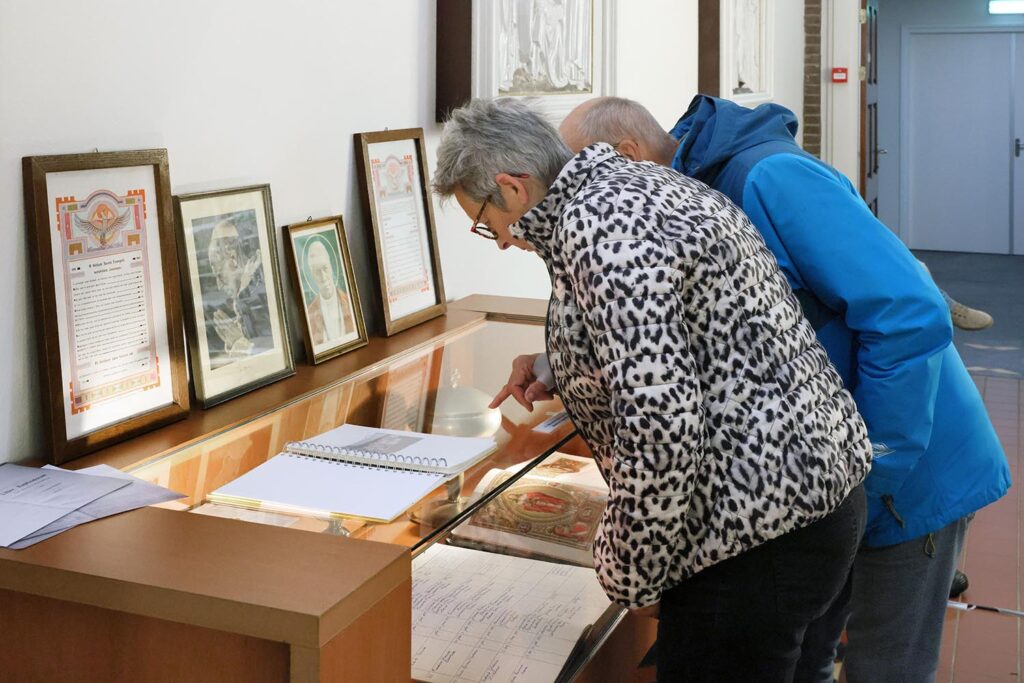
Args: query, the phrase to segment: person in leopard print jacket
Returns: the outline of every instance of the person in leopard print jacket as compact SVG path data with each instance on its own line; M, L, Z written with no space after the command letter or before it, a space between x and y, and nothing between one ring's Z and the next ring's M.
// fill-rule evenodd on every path
M821 665L799 661L804 631L838 599L848 599L850 570L864 524L865 504L862 483L870 467L871 449L865 425L762 238L731 200L697 181L655 164L630 162L607 143L592 144L573 157L552 126L521 102L475 100L453 113L443 132L433 184L440 197L454 197L474 223L471 231L496 241L500 249L515 246L537 253L552 276L545 341L557 391L609 485L609 502L593 547L598 579L611 599L644 615L659 614L659 679L787 681Z

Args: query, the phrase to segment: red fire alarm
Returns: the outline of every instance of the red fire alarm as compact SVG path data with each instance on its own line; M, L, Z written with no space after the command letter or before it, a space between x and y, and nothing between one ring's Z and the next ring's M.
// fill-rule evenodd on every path
M844 67L838 67L832 69L832 83L848 83L848 69Z

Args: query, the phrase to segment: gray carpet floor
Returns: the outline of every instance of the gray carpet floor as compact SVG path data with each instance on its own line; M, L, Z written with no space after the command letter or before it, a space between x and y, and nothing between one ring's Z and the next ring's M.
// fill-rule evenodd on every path
M976 331L955 330L954 341L967 367L973 374L1017 378L1024 378L1024 256L1012 256L924 251L915 251L916 256L928 265L937 283L953 297L966 305L987 311L994 319L994 325L986 330Z

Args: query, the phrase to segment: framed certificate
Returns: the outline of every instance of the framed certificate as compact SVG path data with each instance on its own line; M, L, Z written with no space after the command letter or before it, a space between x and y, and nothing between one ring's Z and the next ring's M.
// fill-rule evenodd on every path
M386 335L390 335L445 313L446 307L442 275L430 194L427 185L428 172L422 128L356 134L357 159L362 192L376 253L378 281Z
M27 157L23 159L25 199L34 290L44 417L47 424L50 459L58 464L186 416L189 402L167 153L164 149L120 152Z
M285 238L290 256L289 262L294 290L303 315L307 355L311 363L316 364L366 344L367 340L357 287L341 215L284 226Z
M174 200L177 219L181 268L185 282L185 321L196 399L206 408L295 373L294 372L277 264L277 249L269 184L176 196Z

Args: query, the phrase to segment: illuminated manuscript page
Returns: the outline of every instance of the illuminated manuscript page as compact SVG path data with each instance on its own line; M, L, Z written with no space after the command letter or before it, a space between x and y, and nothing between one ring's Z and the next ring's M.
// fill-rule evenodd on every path
M156 192L152 167L144 166L52 173L47 178L51 224L51 246L60 347L66 430L70 439L173 402L156 204Z
M425 212L419 161L414 140L372 143L369 148L371 174L373 178L372 190L378 218L385 275L385 291L392 320L427 308L438 302L434 286L432 257L428 237L428 226Z

